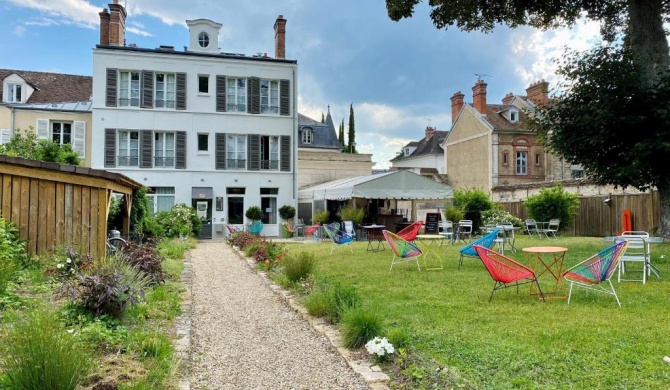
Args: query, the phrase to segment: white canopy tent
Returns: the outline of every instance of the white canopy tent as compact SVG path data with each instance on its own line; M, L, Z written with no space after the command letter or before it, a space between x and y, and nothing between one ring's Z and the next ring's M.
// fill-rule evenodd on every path
M452 187L434 181L422 176L406 170L399 170L385 173L336 180L304 188L298 192L298 200L304 202L316 200L345 200L354 198L373 199L395 199L399 200L428 199L444 199L453 197Z

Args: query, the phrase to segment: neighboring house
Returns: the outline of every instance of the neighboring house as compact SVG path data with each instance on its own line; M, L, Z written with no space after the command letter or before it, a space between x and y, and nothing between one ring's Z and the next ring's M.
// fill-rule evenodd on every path
M7 143L15 131L35 131L39 139L50 139L59 144L71 144L73 148L82 158L83 166L91 166L91 111L92 77L31 71L0 69L0 79L2 86L0 93L0 144Z
M533 84L526 89L527 96L507 94L500 104L488 104L486 97L486 84L480 79L473 88L473 104L465 104L462 92L456 92L451 99L452 105L452 129L443 145L445 152L445 165L449 183L456 189L479 188L490 194L492 187L533 182L541 182L547 180L547 164L553 164L555 158L544 150L535 131L529 129L527 113L532 113L537 105L546 104L548 100L548 83L544 81Z
M307 186L344 178L370 175L374 164L371 160L372 154L342 153L343 147L339 142L329 107L324 124L299 113L298 174L298 188L303 188Z
M413 172L427 177L439 182L443 182L445 178L445 164L444 151L441 145L448 135L448 131L438 131L433 127L427 126L425 132L425 136L419 141L412 141L403 147L400 153L394 158L390 160L392 170L409 170Z
M219 35L222 25L206 19L187 20L191 44L181 52L168 45L153 49L125 46L124 33L126 10L115 0L100 15L100 43L93 52L93 144L96 148L91 166L123 174L149 187L153 211L169 210L177 202L196 207L203 222L202 238L225 236L224 221L238 225L248 222L243 215L250 206L260 206L263 212L263 235L276 236L279 232L278 207L296 204L296 139L298 118L296 85L298 61L285 59L285 19L280 15L274 23L275 42L275 59L264 55L248 55L219 52Z

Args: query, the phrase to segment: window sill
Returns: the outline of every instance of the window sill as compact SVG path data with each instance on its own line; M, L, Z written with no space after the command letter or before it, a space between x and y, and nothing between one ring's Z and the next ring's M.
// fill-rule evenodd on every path
M211 97L212 96L211 93L207 92L199 92L198 91L197 96L207 97Z
M208 151L197 151L197 155L200 156L206 156L210 155L210 152Z

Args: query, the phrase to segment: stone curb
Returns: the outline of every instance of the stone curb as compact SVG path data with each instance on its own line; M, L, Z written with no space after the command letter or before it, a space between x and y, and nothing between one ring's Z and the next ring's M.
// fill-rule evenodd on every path
M275 294L282 298L287 305L296 312L316 331L327 338L331 344L345 360L349 366L367 382L371 389L376 390L391 390L386 384L390 379L389 376L382 371L380 367L366 359L361 359L357 358L346 348L341 345L341 337L337 328L327 323L321 318L314 317L307 312L306 308L296 303L291 292L273 282L265 271L259 271L254 260L245 256L237 247L231 246L233 250L241 259L246 261L251 270L257 274Z
M181 314L175 319L174 324L176 335L174 342L175 356L179 363L179 370L180 376L178 386L179 390L190 390L191 386L189 380L190 366L192 323L192 294L192 277L191 254L190 250L186 252L183 260L184 264L184 268L181 275L181 282L185 285L185 290L182 295L181 310Z

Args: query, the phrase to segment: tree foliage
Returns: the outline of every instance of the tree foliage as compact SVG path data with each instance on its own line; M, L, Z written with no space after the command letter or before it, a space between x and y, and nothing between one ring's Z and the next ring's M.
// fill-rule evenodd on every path
M552 219L559 219L562 227L570 226L573 221L579 205L577 194L565 192L560 185L550 188L545 188L541 189L539 194L528 197L524 204L529 216L534 219L540 221L549 221Z
M341 145L344 146L345 146L344 124L344 119L342 119L342 121L340 125L338 136L338 139Z
M8 143L0 146L0 154L4 154L10 156L30 159L78 166L81 164L81 160L77 152L75 152L70 144L66 144L60 145L51 140L44 139L38 140L34 130L31 128L28 130L15 132Z
M453 205L463 211L464 219L472 221L475 231L481 225L482 217L482 213L493 208L494 204L486 193L482 190L478 188L471 188L473 189L466 190L458 189L454 191Z
M349 153L357 153L355 145L355 123L353 105L352 103L350 106L349 125L347 137L347 142L346 151Z

